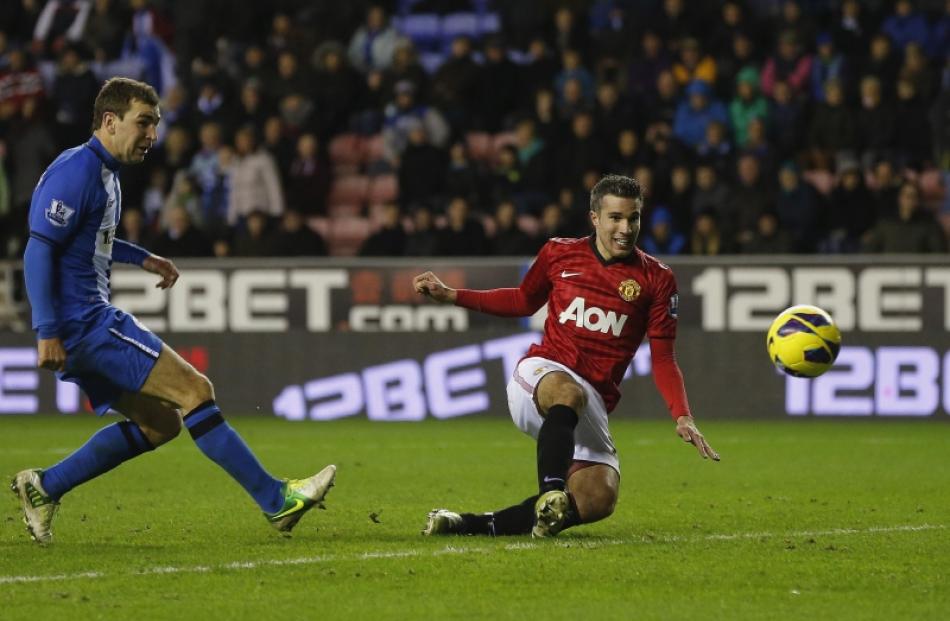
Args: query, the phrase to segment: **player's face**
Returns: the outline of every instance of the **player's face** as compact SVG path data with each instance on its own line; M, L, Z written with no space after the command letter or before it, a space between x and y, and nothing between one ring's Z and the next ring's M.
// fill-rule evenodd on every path
M591 212L591 221L595 230L597 248L605 259L623 258L632 254L640 229L640 219L642 207L642 200L607 195L602 198L600 210Z
M106 119L107 129L111 129L113 141L113 155L121 164L135 164L143 161L147 152L153 145L157 139L157 126L160 120L160 114L158 108L138 100L133 100L130 108L121 119L113 114L113 119Z

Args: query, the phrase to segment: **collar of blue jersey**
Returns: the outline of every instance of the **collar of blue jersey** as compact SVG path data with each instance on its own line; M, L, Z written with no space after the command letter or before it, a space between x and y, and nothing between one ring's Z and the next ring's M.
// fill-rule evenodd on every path
M96 136L92 136L88 142L84 145L94 152L97 156L106 166L108 168L114 172L120 169L120 164L106 149Z
M616 257L609 259L604 258L599 251L596 245L596 233L592 233L588 238L591 249L595 256L603 266L608 266L617 263L635 263L637 260L637 248L626 257Z

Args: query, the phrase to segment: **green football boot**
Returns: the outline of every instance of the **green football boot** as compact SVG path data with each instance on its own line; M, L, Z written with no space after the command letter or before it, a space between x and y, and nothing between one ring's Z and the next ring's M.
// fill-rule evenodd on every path
M329 465L318 473L306 479L293 479L285 481L283 489L284 495L284 504L281 510L273 514L264 514L270 524L281 533L289 533L304 514L315 506L324 507L322 501L334 483L336 465Z
M42 469L30 469L19 472L11 482L10 488L17 497L20 503L23 515L23 520L32 539L41 544L49 544L52 540L51 523L60 504L47 495L41 484Z
M533 538L553 537L561 531L565 522L570 506L570 502L567 492L560 490L552 490L540 495L535 504L535 511L536 521L531 533Z

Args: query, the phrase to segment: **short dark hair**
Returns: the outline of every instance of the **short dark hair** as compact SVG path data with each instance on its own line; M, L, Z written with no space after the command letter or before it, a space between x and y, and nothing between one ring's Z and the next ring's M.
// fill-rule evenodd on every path
M602 205L602 201L605 196L609 195L637 200L642 200L642 190L639 182L633 178L621 175L610 174L603 177L595 184L590 193L590 211L599 212Z
M121 120L131 107L133 100L138 100L151 106L158 106L160 101L159 97L153 87L143 82L127 78L118 77L107 80L99 92L95 100L92 125L92 131L96 131L101 127L105 112L115 113Z

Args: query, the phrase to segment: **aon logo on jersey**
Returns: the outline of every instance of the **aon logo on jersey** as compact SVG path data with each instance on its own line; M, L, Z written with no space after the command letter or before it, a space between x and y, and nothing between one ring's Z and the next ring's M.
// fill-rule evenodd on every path
M591 331L604 333L611 332L613 336L619 337L628 317L625 313L618 316L613 310L607 312L597 307L586 307L584 298L576 296L566 310L559 314L559 321L562 325L572 320L578 327L583 327Z

